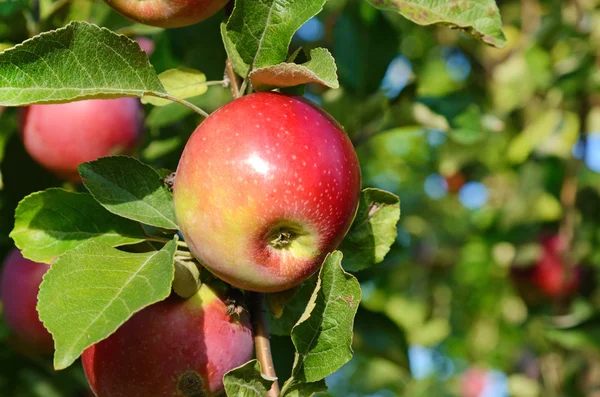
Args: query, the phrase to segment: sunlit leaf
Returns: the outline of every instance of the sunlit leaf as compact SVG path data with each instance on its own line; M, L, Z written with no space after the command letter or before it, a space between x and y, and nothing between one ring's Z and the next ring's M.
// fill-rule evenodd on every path
M63 255L59 259L46 274L40 288L38 308L41 320L53 336L55 347L54 365L56 369L63 369L72 364L86 348L109 336L135 313L143 308L168 297L171 291L171 284L173 277L173 256L177 245L174 240L164 246L162 250L139 254L126 253L94 241L79 246Z
M502 23L498 7L495 0L368 0L374 7L399 13L408 19L420 25L442 24L461 29L466 33L487 43L500 48L506 46L506 39L502 30Z
M22 200L17 207L15 215L15 226L10 235L21 250L24 256L38 262L50 263L65 252L91 240L97 241L109 246L116 246L135 243L143 240L145 236L139 223L112 214L102 207L91 195L71 192L60 189L53 188L45 191L34 193Z
M131 157L120 156L105 157L92 162L85 163L79 166L79 170L85 185L97 201L114 214L146 224L162 228L174 230L178 229L172 199L172 195L157 173L150 167Z
M230 397L244 396L245 397L263 397L277 378L272 378L261 373L261 364L256 360L252 360L247 363L226 373L223 378L226 395Z
M43 33L18 45L0 53L0 105L17 106L35 103L54 103L93 98L111 98L127 96L140 96L147 94L161 95L166 93L147 57L136 42L126 37L85 22L72 22L66 27Z

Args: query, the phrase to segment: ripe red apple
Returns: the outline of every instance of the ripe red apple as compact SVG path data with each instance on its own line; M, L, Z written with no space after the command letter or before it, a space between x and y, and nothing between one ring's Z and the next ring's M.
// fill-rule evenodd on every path
M465 371L461 377L460 383L461 395L463 397L480 397L482 394L488 382L487 375L486 371L476 368L470 368L466 371Z
M545 251L537 262L533 270L532 278L534 283L547 297L554 298L558 298L568 296L576 292L580 284L581 278L579 267L573 269L566 267L559 255Z
M154 397L217 396L223 391L223 375L230 370L243 364L253 357L253 336L247 312L243 311L238 316L229 314L227 304L207 285L203 284L197 294L186 300L174 296L148 307L137 313L109 337L85 350L82 356L83 367L91 388L98 397L119 397L150 396Z
M140 36L135 38L140 47L147 55L149 57L152 55L155 49L155 44L153 40L149 38L142 36Z
M357 209L361 180L357 157L350 141L339 124L320 108L303 98L274 93L256 93L233 101L216 111L197 128L187 143L178 166L174 187L174 204L181 232L194 255L215 275L233 285L243 289L262 292L272 292L288 289L300 283L318 270L326 254L335 249L349 229Z
M105 0L106 3L122 15L134 21L148 25L166 28L170 28L181 27L197 23L208 18L224 7L228 0Z
M32 105L22 110L21 119L21 128L24 144L29 154L39 163L57 175L73 181L81 180L76 168L79 164L105 156L130 152L137 142L142 130L142 110L138 98L120 98L108 100L89 100L60 104Z
M4 318L7 324L15 333L18 339L25 344L41 352L48 352L53 350L53 340L51 335L44 327L40 320L36 308L38 291L44 274L49 270L50 266L46 264L34 262L23 257L18 249L14 249L8 256L4 262L0 284L0 297L2 301Z

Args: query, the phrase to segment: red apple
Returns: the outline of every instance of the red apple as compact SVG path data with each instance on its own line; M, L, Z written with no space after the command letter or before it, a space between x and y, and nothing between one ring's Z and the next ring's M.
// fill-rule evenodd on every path
M470 368L464 372L461 378L460 384L461 394L462 397L480 397L482 394L488 382L487 375L486 371L476 368Z
M32 105L23 109L21 116L22 137L28 153L39 163L57 175L73 181L80 181L77 166L81 163L94 160L104 156L125 153L132 151L142 131L142 110L138 98L120 98L109 100L89 100L60 104Z
M82 356L83 367L91 388L98 397L119 397L150 396L154 397L217 396L223 391L223 374L249 361L253 353L253 336L247 312L243 311L237 316L228 314L228 304L204 283L197 294L185 301L175 296L148 307L137 313L109 337L85 350Z
M580 282L580 269L576 268L572 269L565 266L561 259L558 255L545 251L534 267L532 276L534 284L548 297L553 298L558 298L571 295L578 290Z
M170 28L181 27L197 23L208 18L224 7L228 0L104 0L108 5L124 16L134 21L148 25L166 28Z
M541 239L541 244L543 251L547 254L551 254L557 256L562 254L564 247L563 239L558 235L549 235L551 236L546 236Z
M0 284L0 297L2 301L4 318L7 324L15 333L19 340L41 352L47 352L53 350L53 340L51 335L44 327L40 320L36 308L38 291L44 274L49 270L50 266L46 264L34 262L23 257L18 249L14 249L8 256L4 262Z
M256 93L233 101L216 111L199 126L188 141L178 166L174 187L174 204L181 232L194 255L215 275L233 285L243 289L262 292L280 291L294 287L318 270L326 254L335 249L349 229L357 209L361 181L358 160L351 143L339 124L320 108L305 99L274 93Z
M466 182L466 179L463 173L459 172L444 177L449 191L452 193L457 193Z
M153 40L149 38L141 36L135 38L140 47L147 55L149 57L151 56L155 49L155 44Z

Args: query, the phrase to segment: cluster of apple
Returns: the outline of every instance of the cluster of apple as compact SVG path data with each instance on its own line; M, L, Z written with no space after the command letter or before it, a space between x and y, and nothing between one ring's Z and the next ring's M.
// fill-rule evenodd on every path
M181 233L194 256L213 274L237 288L259 292L277 292L297 286L317 271L327 253L335 249L348 231L357 210L361 179L357 157L350 141L338 123L321 109L303 98L271 92L251 94L232 101L212 114L196 129L187 143L177 169L173 190L175 209ZM100 397L133 396L215 396L223 391L222 377L225 373L251 359L253 352L252 330L247 312L231 314L230 302L224 292L203 284L195 295L187 299L172 296L137 313L111 336L87 349L82 357L85 373L95 394ZM143 110L135 97L105 100L87 100L63 104L30 106L21 112L22 139L28 152L35 160L60 177L75 182L80 181L77 165L111 154L132 154L143 130ZM31 262L15 249L4 262L1 296L7 323L22 339L44 351L52 350L53 340L39 320L36 308L38 289L48 265ZM223 7L227 0L148 1L114 0L107 3L124 15L138 22L165 27L185 26L205 19Z

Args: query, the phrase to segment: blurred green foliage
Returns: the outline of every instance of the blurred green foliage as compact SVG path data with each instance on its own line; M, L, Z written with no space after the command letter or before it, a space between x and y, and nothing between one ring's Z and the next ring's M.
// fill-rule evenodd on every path
M329 48L336 59L341 89L330 90L310 85L305 91L343 124L359 152L365 186L388 189L401 197L402 214L396 242L384 262L358 273L364 298L355 323L355 358L327 381L333 396L464 396L465 372L469 367L488 371L488 396L592 396L600 390L599 291L596 286L600 255L600 154L600 114L600 0L498 0L508 44L505 49L495 49L447 27L420 27L393 13L378 11L359 0L330 0L321 14L294 37L292 49L302 46L304 53L317 46ZM148 36L157 46L150 59L158 72L181 65L203 71L209 80L222 80L225 55L219 32L223 12L200 24L181 29L165 30L132 24L98 1L84 0L63 1L41 0L39 19L27 1L0 2L0 48L8 47L42 31L62 26L72 19L84 19L132 37ZM17 132L18 112L9 108L0 115L0 259L13 247L8 237L16 204L29 193L62 184L32 161L24 151ZM0 396L83 396L85 382L78 367L54 374L49 360L22 354L4 325L0 326ZM585 279L575 296L550 299L535 295L531 279L517 280L511 268L530 269L540 254L540 238L557 232L574 234L566 256L571 264L585 264ZM140 158L158 168L175 169L184 143L201 120L187 109L175 103L162 108L146 107L148 137L139 149ZM290 371L293 348L285 337L272 338L280 379ZM229 90L217 85L192 102L210 112L230 100ZM576 200L567 193L574 188Z

